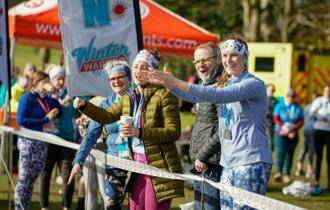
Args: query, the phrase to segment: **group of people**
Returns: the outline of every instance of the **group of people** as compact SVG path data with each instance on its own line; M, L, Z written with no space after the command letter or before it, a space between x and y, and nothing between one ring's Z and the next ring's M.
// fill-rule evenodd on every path
M68 97L65 85L65 71L62 66L55 65L51 65L46 69L47 73L43 71L37 71L30 63L27 67L31 73L22 75L16 85L12 86L13 92L13 97L10 104L17 104L16 117L17 123L21 126L32 130L45 132L54 134L71 142L75 142L77 137L73 120L73 111L72 100ZM40 174L40 204L42 209L48 209L49 203L49 193L50 181L55 163L59 166L62 180L67 181L72 167L72 162L75 154L73 150L62 147L51 145L31 139L19 136L18 138L17 147L19 151L19 166L17 183L15 191L15 209L29 209L34 183ZM70 209L74 188L74 182L70 185L62 184L61 191L63 201L64 209Z
M272 96L275 91L274 85L270 84L267 85L268 101L267 124L267 130L269 134L269 141L272 151L275 150L277 159L276 163L277 169L277 173L272 177L276 181L287 183L291 182L291 172L295 150L299 141L299 129L303 126L303 142L302 147L298 154L295 176L300 176L304 175L308 178L314 178L316 187L321 187L320 184L321 164L323 157L323 149L325 145L327 151L330 151L329 141L330 133L330 106L330 84L324 85L322 97L315 93L313 95L312 101L303 108L299 104L296 99L297 95L294 89L289 89L283 101L279 101ZM330 169L330 160L329 153L326 154L328 170ZM325 189L330 189L330 174L329 172L327 177L328 183ZM305 171L303 164L305 157L307 162ZM316 163L314 167L314 156L316 156Z
M170 172L182 172L181 166L174 143L180 133L180 124L176 99L172 94L191 102L197 103L197 120L193 131L191 151L195 171L202 176L229 185L265 195L268 180L271 172L272 160L272 153L268 145L265 120L267 105L267 98L265 84L247 71L246 66L248 55L248 46L243 40L236 38L226 40L219 51L218 46L208 43L197 47L194 56L194 64L202 83L198 85L188 83L175 78L170 72L162 72L157 70L157 64L159 60L156 55L145 50L139 52L132 65L132 76L137 88L130 90L109 108L104 109L79 98L75 99L74 106L89 117L102 125L118 122L121 116L126 115L132 116L133 120L132 124L121 123L119 129L120 136L126 137L130 149L129 158L138 162L151 165ZM130 209L169 209L172 198L183 196L183 186L181 181L168 180L134 173L130 178L126 187L130 197ZM236 202L225 192L220 192L210 186L202 186L196 182L194 186L196 210L202 206L208 209L231 209L250 208ZM88 146L81 146L77 154L72 172L72 176L78 173L84 160L79 155L91 149L91 142ZM205 199L201 202L201 192ZM95 141L96 137L89 137ZM88 129L87 134L93 131Z
M76 120L82 144L76 154L72 150L47 144L27 138L19 137L18 143L20 163L18 179L15 194L15 209L29 209L34 182L41 173L40 201L42 209L48 209L49 182L54 165L58 163L63 181L61 192L63 197L63 209L70 209L74 186L74 178L82 169L85 179L85 190L94 189L96 184L89 179L98 174L98 183L105 209L120 209L127 191L129 195L129 205L131 210L140 209L163 210L170 209L172 199L184 196L184 181L167 179L128 172L111 166L106 160L102 163L92 160L89 154L92 148L102 145L100 149L107 154L153 166L169 172L182 173L182 167L175 143L181 133L179 109L177 97L196 104L196 121L191 134L190 156L195 174L225 185L239 188L260 194L265 194L273 163L272 150L277 151L277 172L274 179L288 182L293 159L293 153L298 141L298 129L304 125L304 114L301 107L294 101L295 91L291 88L283 102L279 102L272 97L274 86L268 85L248 71L247 64L249 54L247 42L235 37L225 40L220 48L212 43L205 43L195 48L193 64L200 79L200 84L193 84L175 78L171 72L158 70L160 59L156 52L142 50L136 55L131 68L127 63L120 61L112 61L105 64L104 70L114 94L94 104L86 99L78 98L74 100L67 96L65 85L65 72L62 67L53 65L47 73L36 71L31 78L31 87L20 97L17 113L17 121L20 126L34 130L52 133L75 143L79 138L73 119L74 115L73 106L84 115ZM319 185L323 146L326 145L328 152L327 159L329 171L330 155L330 85L325 87L324 96L316 99L310 107L308 116L316 121L313 125L313 138L322 140L315 142L317 156L316 173L316 181ZM253 209L234 200L227 192L221 191L207 184L195 181L194 186L194 209ZM86 202L87 209L96 209L95 193L90 193ZM283 175L284 162L286 167ZM328 185L330 179L328 172Z

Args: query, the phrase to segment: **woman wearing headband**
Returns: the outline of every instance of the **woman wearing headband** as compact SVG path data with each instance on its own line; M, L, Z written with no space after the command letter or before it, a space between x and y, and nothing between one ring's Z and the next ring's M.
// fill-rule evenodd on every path
M84 175L86 188L88 192L92 192L96 191L97 183L90 183L93 178L91 174L95 174L96 173L91 171L95 168L99 177L99 171L103 169L106 176L102 178L102 183L99 182L99 188L104 201L104 206L106 210L120 210L125 194L127 171L118 168L114 168L107 164L103 164L106 167L101 169L98 168L102 163L97 160L94 168L91 164L92 160L86 159L94 145L98 145L98 139L101 138L102 129L104 128L107 148L107 154L118 157L128 159L130 158L129 153L129 148L127 140L119 136L120 121L110 124L104 126L94 121L90 121L87 132L84 136L79 149L73 162L74 164L70 178L70 182L76 174L80 171L83 165L83 173ZM131 83L131 72L130 68L126 62L116 62L110 61L105 64L104 69L107 75L111 87L114 92L115 93L101 101L100 107L104 109L111 107L115 103L125 94L130 91ZM88 195L85 202L88 209L97 209L97 200L95 195Z
M111 107L106 110L101 109L79 99L75 99L75 106L80 109L83 113L102 124L111 123L118 120L121 115L131 115L133 118L133 125L122 124L120 131L125 137L133 137L132 144L132 157L134 161L144 164L150 165L166 171L177 173L182 173L182 169L179 156L174 142L179 138L181 132L177 98L162 86L149 84L141 80L138 74L141 70L150 71L156 70L160 58L146 50L142 50L138 54L135 59L132 66L132 77L137 86L130 98L127 94ZM172 198L182 197L184 193L183 182L179 180L173 180L139 174L134 174L130 180L130 202L130 210L144 209L153 210L166 210L170 208Z
M264 82L249 73L246 67L248 56L248 46L243 40L236 38L231 38L224 42L221 48L222 62L225 70L217 82L216 86L204 86L187 83L176 78L169 72L142 72L138 76L149 82L161 84L168 88L176 95L186 100L193 102L209 102L218 104L219 130L219 134L221 146L221 155L220 164L223 168L220 182L226 185L237 187L253 192L261 194L265 194L268 180L270 175L272 163L272 154L267 142L266 127L265 120L267 105L267 96ZM249 209L249 207L236 203L226 192L221 191L220 197L221 201L221 209Z

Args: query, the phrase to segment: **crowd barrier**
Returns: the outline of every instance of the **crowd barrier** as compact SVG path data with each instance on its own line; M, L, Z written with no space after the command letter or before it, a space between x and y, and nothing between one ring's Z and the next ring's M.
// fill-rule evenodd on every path
M187 180L200 181L204 181L208 183L214 187L222 191L226 192L233 198L236 203L240 203L257 209L266 210L303 210L303 208L274 199L238 188L225 185L220 183L205 179L195 175L182 174L176 173L167 172L151 166L120 158L112 156L98 150L92 149L91 154L95 159L97 159L103 163L107 163L114 167L120 168L125 170L137 173L171 179ZM11 127L0 125L0 131L7 132L20 136L40 141L65 147L77 150L79 149L79 144L74 143L66 141L54 135L46 133L35 131L29 129L23 128L15 129Z

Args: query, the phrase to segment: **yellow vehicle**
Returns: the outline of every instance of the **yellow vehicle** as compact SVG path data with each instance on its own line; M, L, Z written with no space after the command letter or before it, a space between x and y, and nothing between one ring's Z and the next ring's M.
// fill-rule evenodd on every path
M316 49L312 50L295 48L292 43L248 43L250 55L249 56L248 67L249 71L265 81L266 84L274 84L276 88L275 97L283 97L291 86L296 90L298 103L304 105L310 101L313 93L315 92L321 94L323 88L326 84L330 84L330 50L318 50Z

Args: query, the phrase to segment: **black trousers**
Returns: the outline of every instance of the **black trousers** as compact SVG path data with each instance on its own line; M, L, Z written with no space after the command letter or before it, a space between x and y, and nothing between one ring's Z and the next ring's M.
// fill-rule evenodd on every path
M74 152L67 149L58 147L53 145L49 145L49 149L48 156L45 166L40 176L40 204L43 209L49 207L49 199L50 181L52 174L53 169L56 163L57 163L60 168L61 178L62 176L63 182L61 188L62 192L63 206L69 208L71 207L72 199L74 191L74 182L71 182L69 186L67 184L71 171L72 167L72 163L74 156Z
M326 146L326 150L327 170L327 179L328 183L326 184L330 184L330 131L326 131L315 129L314 134L314 139L316 158L316 175L315 179L318 183L320 181L321 167L322 163L323 151L323 147Z

